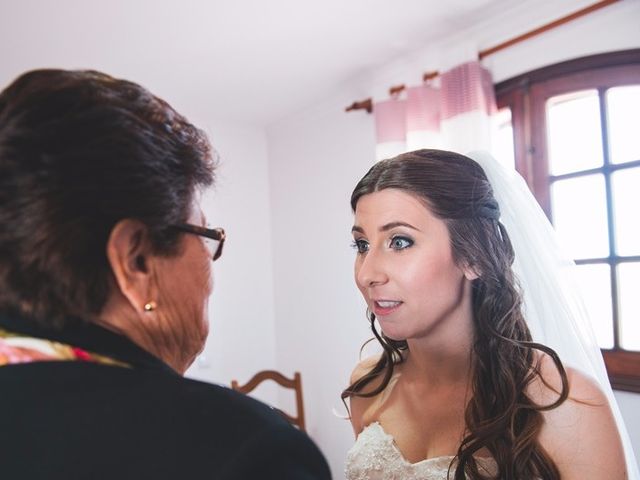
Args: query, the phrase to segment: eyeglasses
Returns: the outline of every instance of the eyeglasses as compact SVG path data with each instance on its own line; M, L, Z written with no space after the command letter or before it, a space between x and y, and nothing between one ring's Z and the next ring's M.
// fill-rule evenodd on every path
M210 248L214 252L212 257L213 261L217 260L222 255L223 247L226 237L225 232L223 228L218 228L210 229L205 227L184 223L186 224L172 225L172 227L184 232L201 236L205 238L205 242Z

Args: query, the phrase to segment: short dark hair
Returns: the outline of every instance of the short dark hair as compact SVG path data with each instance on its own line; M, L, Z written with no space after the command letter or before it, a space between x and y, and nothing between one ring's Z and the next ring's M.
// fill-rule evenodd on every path
M213 184L215 166L211 148L206 136L164 101L139 85L95 71L72 71L44 69L26 72L0 93L0 287L0 310L17 312L49 325L61 325L70 318L87 318L101 311L110 292L111 272L106 255L108 237L115 224L125 218L137 219L147 226L153 248L160 254L176 254L179 233L168 226L186 221L195 190Z

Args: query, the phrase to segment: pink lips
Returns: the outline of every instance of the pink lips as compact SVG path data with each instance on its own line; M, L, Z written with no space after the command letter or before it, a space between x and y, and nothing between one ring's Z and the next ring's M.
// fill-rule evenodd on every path
M401 306L403 302L397 301L393 301L379 300L373 302L373 311L376 316L383 316L391 314L395 311Z

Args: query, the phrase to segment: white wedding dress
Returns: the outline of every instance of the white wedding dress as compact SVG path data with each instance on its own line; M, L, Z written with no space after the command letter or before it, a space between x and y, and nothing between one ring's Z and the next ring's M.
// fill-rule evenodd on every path
M347 480L447 480L453 477L455 465L449 470L452 461L454 457L450 456L435 457L412 463L406 460L398 448L392 436L386 433L380 423L374 421L362 430L353 446L348 453L345 472ZM490 458L479 458L478 462L488 475L495 475L497 468L494 460Z

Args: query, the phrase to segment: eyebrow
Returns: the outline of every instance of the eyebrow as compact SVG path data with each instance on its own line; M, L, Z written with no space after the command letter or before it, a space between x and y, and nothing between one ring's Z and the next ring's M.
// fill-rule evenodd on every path
M412 229L417 231L421 231L419 229L406 222L397 221L395 222L391 222L386 224L379 228L379 232L385 232L397 227L404 227ZM360 233L364 234L364 230L360 227L354 224L351 231Z

